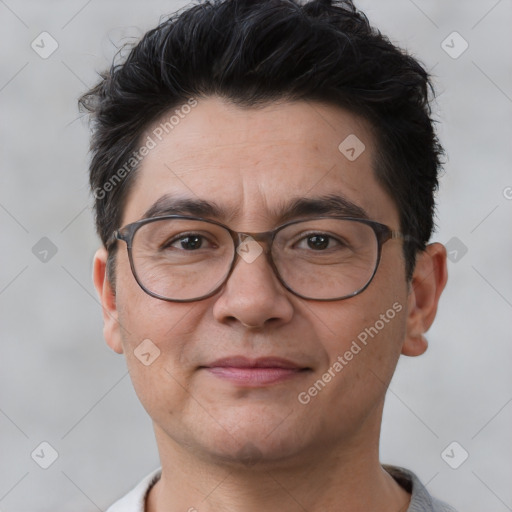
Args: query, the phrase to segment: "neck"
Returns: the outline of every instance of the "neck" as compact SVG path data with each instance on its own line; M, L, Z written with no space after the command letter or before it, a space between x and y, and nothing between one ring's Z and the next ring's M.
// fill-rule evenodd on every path
M340 446L336 449L316 446L296 460L287 460L277 464L274 460L266 466L264 462L238 464L207 460L197 456L171 440L167 434L155 425L155 432L162 464L162 476L149 493L146 504L146 512L177 511L200 512L233 512L237 511L256 512L263 510L274 512L285 510L291 512L329 512L378 510L382 512L406 512L411 497L381 466L378 459L378 448L379 426L374 443L368 443L368 435L357 435L358 439L350 439L350 448Z

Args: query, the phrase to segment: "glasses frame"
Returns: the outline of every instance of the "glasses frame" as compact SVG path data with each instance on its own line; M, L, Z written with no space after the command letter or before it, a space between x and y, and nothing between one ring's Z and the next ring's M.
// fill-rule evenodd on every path
M252 237L255 241L264 243L263 251L270 266L283 287L294 295L303 299L324 302L344 300L358 295L368 288L376 273L380 263L383 244L392 239L399 239L406 240L410 238L399 231L393 230L388 226L369 219L332 215L295 219L278 226L275 229L263 232L236 232L224 224L214 220L200 217L183 215L166 215L143 219L129 224L114 231L107 244L107 249L117 240L124 241L127 246L128 256L132 273L137 283L144 292L155 298L170 302L186 303L204 300L216 294L225 284L231 275L238 260L238 248L248 237ZM325 299L311 298L294 291L281 277L272 257L272 245L278 232L291 225L308 221L313 221L319 219L338 219L358 222L369 226L373 229L377 242L377 256L374 270L365 285L350 294L339 297ZM162 296L147 289L141 282L134 265L132 251L133 239L137 231L144 225L167 219L182 219L200 221L216 225L225 229L230 235L234 244L233 258L225 278L215 289L200 297L189 299L173 299Z

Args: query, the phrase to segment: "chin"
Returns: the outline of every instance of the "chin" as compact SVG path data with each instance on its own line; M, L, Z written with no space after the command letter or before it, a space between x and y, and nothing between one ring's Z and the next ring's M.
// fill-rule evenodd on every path
M305 434L304 429L294 428L292 434L289 424L285 424L281 418L278 422L261 420L261 414L258 423L246 417L241 420L238 416L238 423L233 431L217 428L214 434L212 431L208 437L198 441L202 446L203 452L217 463L226 464L230 466L253 468L259 467L263 468L267 467L274 468L281 462L284 464L295 456L306 449L308 444L304 437L299 437L298 433Z
M280 466L285 466L287 461L291 460L299 451L296 446L278 446L252 439L244 442L237 441L230 447L224 445L220 451L218 446L212 447L208 447L208 456L215 464L219 464L237 468L256 469L260 469L264 470L275 469Z

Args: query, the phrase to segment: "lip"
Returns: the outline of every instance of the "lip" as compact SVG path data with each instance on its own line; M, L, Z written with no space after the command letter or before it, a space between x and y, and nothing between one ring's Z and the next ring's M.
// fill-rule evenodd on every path
M250 359L243 356L235 356L217 360L210 364L201 367L213 375L236 384L251 387L259 387L285 381L298 376L311 369L304 367L290 360L277 357L267 357L254 359Z

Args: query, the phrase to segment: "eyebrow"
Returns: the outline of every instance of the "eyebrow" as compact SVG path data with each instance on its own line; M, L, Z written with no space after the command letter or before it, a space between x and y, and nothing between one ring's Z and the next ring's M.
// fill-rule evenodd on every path
M335 215L365 219L369 219L367 212L361 207L341 195L335 194L308 198L294 198L287 202L282 202L278 207L271 210L269 214L279 224L298 218L322 215ZM169 215L187 215L208 218L226 222L239 214L239 208L230 208L222 207L215 202L202 199L176 196L169 194L165 194L152 204L144 213L142 218L144 219Z

